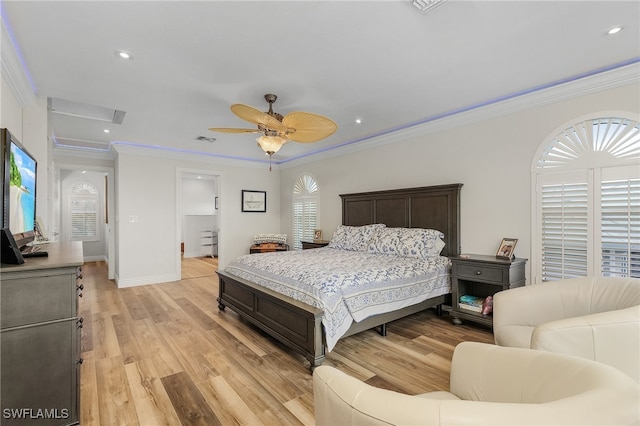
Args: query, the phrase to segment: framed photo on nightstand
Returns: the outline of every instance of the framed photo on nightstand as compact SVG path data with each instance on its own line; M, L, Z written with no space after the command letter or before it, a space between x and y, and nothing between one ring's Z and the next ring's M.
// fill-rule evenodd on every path
M514 250L518 240L513 238L503 238L496 254L496 258L507 259L511 260L514 256Z

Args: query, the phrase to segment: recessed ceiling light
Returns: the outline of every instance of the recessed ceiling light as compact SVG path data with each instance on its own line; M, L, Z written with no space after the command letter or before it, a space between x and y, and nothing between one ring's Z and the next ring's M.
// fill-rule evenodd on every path
M106 133L110 133L110 130L108 129L104 129L103 132Z
M355 124L358 125L362 124L362 120L360 118L356 118L354 121Z
M133 59L133 55L127 51L117 50L113 53L120 58L125 59Z
M610 28L606 33L607 35L611 35L616 34L622 31L624 27L622 26L617 26Z

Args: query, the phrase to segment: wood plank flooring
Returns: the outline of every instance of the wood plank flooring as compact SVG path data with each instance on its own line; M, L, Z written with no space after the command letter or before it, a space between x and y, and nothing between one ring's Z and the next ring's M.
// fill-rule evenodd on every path
M83 268L84 293L80 301L80 314L84 319L81 342L83 362L81 366L81 422L82 426L105 425L314 425L312 381L308 362L300 355L286 348L254 327L240 320L231 308L219 313L217 306L217 259L205 258L183 259L183 280L175 282L119 289L107 277L106 265L101 262L89 262ZM324 362L376 386L410 394L448 389L450 362L455 345L462 341L494 342L489 329L469 323L453 327L448 316L437 317L432 309L389 324L387 337L383 337L374 331L367 331L341 340Z

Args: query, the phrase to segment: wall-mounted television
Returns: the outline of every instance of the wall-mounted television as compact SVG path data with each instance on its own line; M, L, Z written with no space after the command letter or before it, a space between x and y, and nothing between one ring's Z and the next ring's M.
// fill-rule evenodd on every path
M35 239L36 201L36 191L37 161L14 136L6 129L0 129L2 156L1 166L2 184L2 228L8 228L12 233L18 247L22 248Z

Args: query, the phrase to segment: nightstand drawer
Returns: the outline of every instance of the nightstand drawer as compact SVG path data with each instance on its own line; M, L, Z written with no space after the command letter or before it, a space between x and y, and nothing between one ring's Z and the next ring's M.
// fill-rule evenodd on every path
M314 240L312 241L301 241L302 246L303 250L319 248L327 246L330 242L326 240Z
M504 268L492 268L484 265L464 264L457 264L455 274L458 278L465 279L477 280L485 282L494 282L497 284L503 284L504 280L503 275Z

